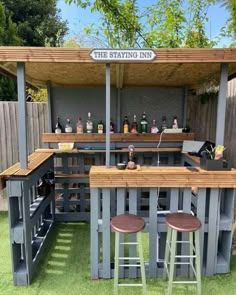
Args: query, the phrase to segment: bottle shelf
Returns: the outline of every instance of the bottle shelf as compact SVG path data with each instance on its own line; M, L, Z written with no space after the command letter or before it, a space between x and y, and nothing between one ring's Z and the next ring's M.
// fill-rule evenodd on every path
M90 133L76 134L78 133L64 133L60 134L50 133L42 133L42 142L46 143L71 142L105 142L106 138L106 134ZM137 133L139 134L135 134L127 133L129 134L119 133L110 134L110 141L113 142L158 142L160 138L161 133L153 134L149 133L143 134ZM163 133L161 140L167 142L180 142L186 140L194 140L194 133Z

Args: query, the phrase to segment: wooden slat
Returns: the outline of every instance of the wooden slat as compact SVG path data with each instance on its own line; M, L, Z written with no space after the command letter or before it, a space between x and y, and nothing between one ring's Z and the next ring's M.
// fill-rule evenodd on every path
M68 48L32 47L24 47L0 46L0 61L10 61L33 62L56 62L60 63L71 62L80 62L95 63L90 56L91 49L79 48L74 49ZM152 63L173 62L202 62L204 59L204 62L221 62L236 61L236 51L232 48L224 48L219 49L211 48L200 48L175 48L171 49L154 49L158 57Z
M55 178L61 179L66 178L87 178L90 176L87 174L55 174Z
M65 151L57 149L36 149L35 153L36 152L52 152L57 154L70 153L84 153L89 154L100 153L104 153L106 152L104 148L104 150L93 150L81 149L65 150ZM182 149L180 148L135 148L135 153L143 153L148 152L148 153L167 152L181 152ZM111 153L126 153L128 152L128 148L124 148L120 149L110 150Z
M32 153L28 158L28 169L21 169L20 167L20 163L17 163L4 171L1 173L0 174L1 177L20 176L26 176L33 172L36 169L44 162L48 159L54 155L54 153Z
M228 171L207 171L199 169L199 172L194 172L190 171L185 167L141 167L140 169L132 170L119 170L115 167L107 168L104 166L93 166L90 171L90 187L173 187L195 187L204 188L208 187L223 188L236 188L236 170Z
M50 142L54 143L61 142L105 142L105 134L99 134L95 133L89 134L77 134L75 133L67 134L44 133L42 136L42 142L46 143ZM128 134L116 133L111 135L111 142L158 142L160 138L160 134ZM194 133L163 133L162 136L162 141L169 142L180 142L184 140L194 140Z

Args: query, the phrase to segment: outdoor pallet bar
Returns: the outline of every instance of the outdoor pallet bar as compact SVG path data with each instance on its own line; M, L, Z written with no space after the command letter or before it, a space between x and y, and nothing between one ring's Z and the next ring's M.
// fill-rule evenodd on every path
M197 172L193 172L184 167L150 167L138 166L136 170L119 170L115 167L93 166L90 171L91 203L91 275L92 279L103 278L111 278L113 274L112 261L110 257L111 249L111 232L110 225L111 213L110 209L112 198L115 198L116 206L115 215L127 213L136 214L144 217L146 221L145 231L149 233L149 261L145 263L147 275L151 277L162 276L163 264L166 230L164 219L166 212L175 212L180 211L195 214L200 220L202 224L200 236L201 244L202 274L209 275L228 272L230 267L230 253L232 237L233 209L236 184L236 171L206 171L201 169ZM137 207L140 191L143 187L148 189L148 212L138 211ZM160 188L171 191L164 210L158 209L161 204L159 200ZM133 278L139 276L137 268L126 268L121 270L121 275ZM186 265L179 267L179 275L187 275ZM135 256L136 250L135 246L131 245L128 250L131 257ZM181 245L180 253L185 254L187 249ZM198 187L197 194L192 194L192 187ZM130 241L135 241L134 235L130 235ZM100 248L102 252L100 259ZM124 254L124 249L120 251ZM102 237L99 239L100 233Z
M14 47L0 47L0 70L17 78L18 102L18 129L19 163L0 174L1 186L7 185L10 224L13 280L15 285L23 285L30 284L55 222L76 221L88 221L91 226L91 279L111 278L113 274L113 265L110 220L113 216L127 212L144 217L146 224L144 234L149 241L148 260L145 265L148 277L161 277L166 236L165 216L167 212L191 212L202 221L201 238L202 273L206 275L229 272L236 176L236 171L205 171L199 168L198 173L189 170L183 165L200 166L196 158L181 154L183 141L197 139L195 128L189 133L167 133L161 132L157 134L123 134L122 121L125 116L136 114L139 122L142 112L147 115L148 120L157 119L159 125L162 116L167 118L169 130L174 116L178 117L179 128L187 126L195 110L189 111L188 102L196 91L214 82L219 88L217 107L214 124L214 141L216 145L224 145L225 111L228 79L236 74L236 49L147 49L139 50L125 48L125 52L132 51L132 59L114 59L122 49L85 49ZM27 132L26 83L35 87L46 87L48 94L48 125L42 135L43 149L39 149L29 156ZM104 134L97 134L96 127L91 134L76 134L76 122L79 117L86 118L89 111L95 127L101 119L104 123ZM119 162L128 161L129 144L135 145L136 169L120 171L114 166ZM68 118L73 122L71 134L54 134L57 116L64 127ZM123 277L135 278L140 275L136 268L129 269L125 267L120 270ZM41 192L40 185L53 171L55 186L49 183ZM59 150L58 143L72 143L73 149L67 151ZM177 268L177 275L187 275L186 266ZM132 257L135 253L135 246L131 245L128 252ZM110 133L111 119L114 124L115 134ZM185 253L185 246L180 246L178 252ZM135 235L130 235L130 241L135 241Z

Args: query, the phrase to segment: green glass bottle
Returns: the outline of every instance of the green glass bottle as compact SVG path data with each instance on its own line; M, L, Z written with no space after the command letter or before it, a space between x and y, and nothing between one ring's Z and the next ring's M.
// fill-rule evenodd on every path
M140 133L147 133L148 131L148 121L147 121L145 112L143 112L141 121L140 122Z

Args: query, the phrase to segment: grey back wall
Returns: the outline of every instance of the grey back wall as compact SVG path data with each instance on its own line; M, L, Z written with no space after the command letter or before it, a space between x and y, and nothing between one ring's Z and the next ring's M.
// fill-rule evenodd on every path
M152 119L156 119L160 128L162 117L166 115L168 126L171 127L173 116L177 116L180 127L183 125L184 99L184 92L183 88L125 88L120 91L120 97L119 97L115 88L111 88L111 116L118 132L122 126L117 127L117 118L120 117L121 125L125 115L127 115L130 122L132 122L134 113L137 115L138 122L140 121L143 111L145 111L150 127ZM62 126L64 127L66 123L66 119L70 118L73 128L73 132L76 132L76 124L78 117L82 117L85 126L88 112L91 112L91 116L94 123L94 132L97 132L97 123L101 118L105 124L105 87L87 88L73 88L53 87L51 90L52 116L52 130L54 130L57 116L59 116ZM119 113L118 102L120 100L120 115Z

